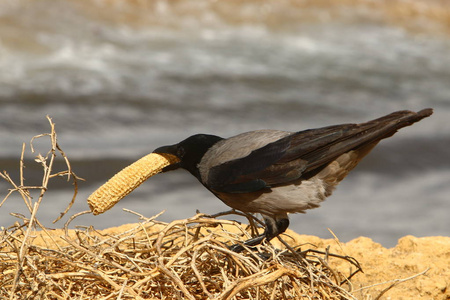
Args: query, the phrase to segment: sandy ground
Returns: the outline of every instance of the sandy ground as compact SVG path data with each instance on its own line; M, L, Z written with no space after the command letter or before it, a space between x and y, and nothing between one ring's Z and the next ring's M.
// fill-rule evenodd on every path
M366 237L360 237L349 242L341 244L332 239L323 239L313 236L299 235L293 232L288 232L295 240L294 244L310 243L322 250L330 245L330 252L351 256L357 259L361 265L364 272L356 274L352 280L354 295L360 299L371 299L393 284L397 284L385 293L382 299L450 299L450 237L427 237L419 238L412 236L406 236L400 239L395 247L388 249ZM409 280L401 281L425 271L425 273ZM380 284L380 285L358 291L359 288ZM341 265L335 265L338 270ZM306 244L303 248L310 247Z

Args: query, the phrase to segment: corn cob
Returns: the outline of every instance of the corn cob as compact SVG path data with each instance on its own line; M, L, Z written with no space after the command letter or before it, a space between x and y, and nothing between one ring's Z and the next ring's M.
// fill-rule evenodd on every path
M152 153L143 157L132 164L126 167L116 174L104 184L90 195L87 200L89 206L94 215L97 215L102 213L113 207L114 205L131 192L146 180L152 176L162 171L164 167L179 161L178 157L168 154L160 154Z

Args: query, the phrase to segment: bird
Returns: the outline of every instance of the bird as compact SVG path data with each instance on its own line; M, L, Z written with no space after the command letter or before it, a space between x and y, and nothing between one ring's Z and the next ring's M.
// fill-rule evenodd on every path
M209 134L195 134L176 144L160 147L154 150L154 153L175 155L180 162L164 167L162 173L181 168L189 171L207 189L231 208L247 213L260 213L265 224L263 233L244 242L245 246L252 247L262 243L264 239L269 241L286 231L290 223L288 213L303 213L307 210L319 207L321 202L331 195L334 189L347 175L381 140L392 136L401 128L412 124L432 115L433 110L429 108L416 112L405 110L395 112L364 123L348 123L295 132L265 129L246 132L227 138ZM240 243L230 247L233 251L240 252L244 249Z

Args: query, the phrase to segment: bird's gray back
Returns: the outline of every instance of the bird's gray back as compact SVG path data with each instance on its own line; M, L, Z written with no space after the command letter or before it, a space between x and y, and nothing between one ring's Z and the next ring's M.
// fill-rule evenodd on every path
M206 182L210 168L221 164L225 162L245 157L249 155L253 151L263 147L268 144L294 133L289 131L271 130L259 130L247 132L219 141L208 150L203 157L199 166L201 177L203 182Z

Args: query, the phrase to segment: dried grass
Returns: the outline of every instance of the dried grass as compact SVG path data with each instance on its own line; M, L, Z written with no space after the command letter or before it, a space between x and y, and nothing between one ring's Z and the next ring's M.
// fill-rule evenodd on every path
M235 242L242 237L229 228L235 227L245 233L244 228L235 222L211 218L199 214L189 219L174 221L168 225L147 218L130 230L119 234L103 234L91 228L66 232L53 241L36 231L31 238L25 226L16 223L1 234L1 279L0 298L10 299L37 298L60 299L84 299L91 298L116 299L146 299L150 298L185 299L291 299L295 298L324 299L355 299L342 286L347 277L332 270L327 263L331 257L328 253L278 251L269 245L264 245L242 253L236 253L226 248L225 241ZM335 259L348 259L349 263L354 263L352 259L340 257ZM44 241L36 244L35 239Z
M36 213L47 189L48 180L57 176L66 176L74 183L74 194L66 212L73 202L77 193L77 177L72 171L69 161L57 143L54 125L49 117L51 133L32 138L50 137L51 149L46 156L38 155L37 162L41 164L44 170L42 185L38 187L24 186L22 170L20 184L16 184L5 171L0 175L13 186L1 203L5 202L13 192L20 193L30 212L30 218L23 217L9 228L2 228L0 235L0 299L218 299L355 299L351 292L350 278L362 269L355 259L312 249L302 251L286 244L285 250L278 250L268 243L237 253L230 251L227 245L241 242L250 236L249 232L258 232L257 223L252 216L248 216L251 226L243 226L237 222L218 219L200 214L188 219L164 223L155 220L158 216L147 218L129 210L141 218L140 223L123 232L98 231L91 227L69 230L70 221L87 211L71 216L63 228L50 232L36 218ZM348 265L349 273L343 274L330 267L330 260L344 260ZM52 174L53 161L61 157L66 163L68 170ZM30 196L30 189L38 189L41 195L34 203ZM22 151L21 171L23 167L24 150Z

